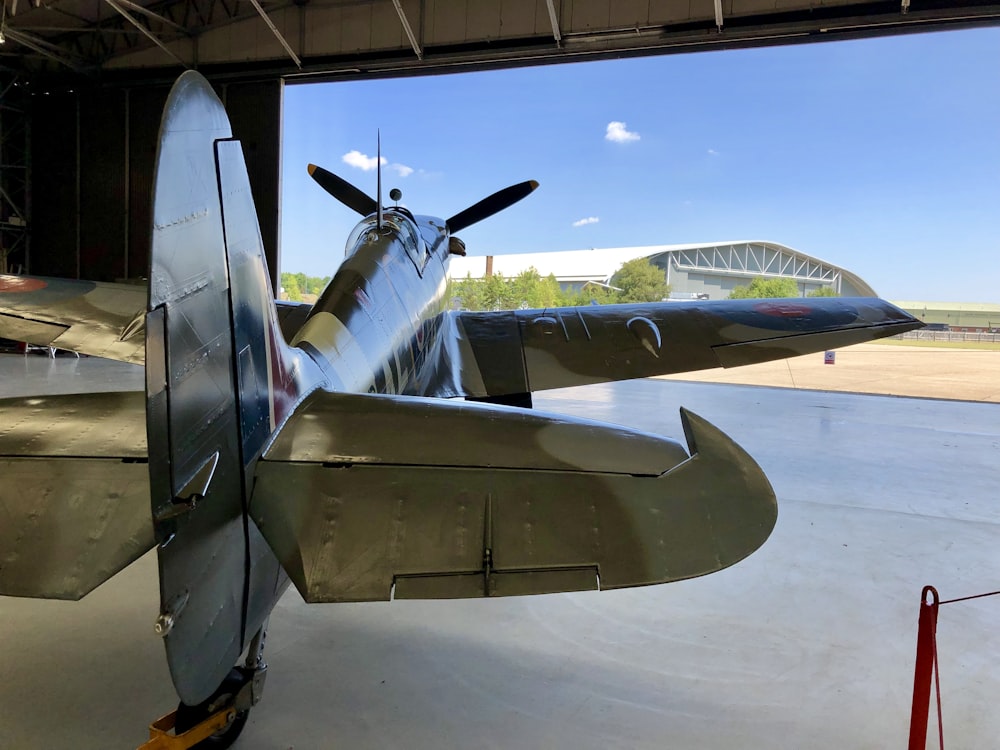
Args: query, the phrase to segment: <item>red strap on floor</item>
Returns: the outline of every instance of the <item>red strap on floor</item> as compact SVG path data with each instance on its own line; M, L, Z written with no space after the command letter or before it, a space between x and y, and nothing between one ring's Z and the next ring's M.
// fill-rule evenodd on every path
M922 591L918 627L913 696L908 750L925 750L928 724L930 697L932 679L936 677L936 631L939 603L938 593L933 586L925 586ZM940 693L938 685L938 723L940 746L943 750L943 730L941 724Z

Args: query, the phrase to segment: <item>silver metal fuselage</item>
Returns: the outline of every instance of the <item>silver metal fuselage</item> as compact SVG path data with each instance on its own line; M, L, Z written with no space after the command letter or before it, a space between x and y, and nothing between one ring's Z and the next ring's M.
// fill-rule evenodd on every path
M446 274L449 261L449 233L444 221L429 216L411 217L405 209L390 208L383 211L381 228L374 214L359 222L348 239L345 259L291 343L307 352L326 374L329 390L363 393L413 394L422 392L430 375L427 365L435 361L427 355L437 347L439 313L445 308Z

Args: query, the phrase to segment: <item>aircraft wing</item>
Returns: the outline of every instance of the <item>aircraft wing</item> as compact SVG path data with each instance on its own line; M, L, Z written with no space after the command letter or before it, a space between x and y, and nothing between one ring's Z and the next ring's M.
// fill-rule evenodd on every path
M309 396L282 428L257 464L250 514L306 602L385 600L392 598L466 598L614 588L660 583L708 574L738 562L764 543L776 521L777 508L772 488L756 463L723 432L683 409L681 415L691 456L674 440L621 427L509 407L421 398L317 391Z
M732 367L788 357L864 342L922 327L922 323L896 307L878 298L790 298L633 304L510 311L454 313L453 345L443 358L447 363L424 395L487 397L722 367Z
M148 293L146 285L24 276L0 275L0 337L40 346L50 346L74 352L137 364L145 364L144 324ZM279 301L277 306L279 325L289 340L305 321L312 306L307 303Z
M80 394L0 399L0 477L0 595L77 600L153 547L154 541L149 504L149 485L146 446L145 398L142 392Z
M0 275L0 337L42 346L52 346L80 353L140 364L144 362L144 345L143 326L147 300L146 286L38 277Z

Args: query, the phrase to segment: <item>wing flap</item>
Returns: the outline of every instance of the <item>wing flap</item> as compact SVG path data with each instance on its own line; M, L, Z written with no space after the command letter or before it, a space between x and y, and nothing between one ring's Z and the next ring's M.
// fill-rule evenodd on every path
M145 452L144 402L141 393L108 393L9 399L0 400L0 411L5 417L0 435L0 504L0 595L78 600L153 547L154 541L149 506L149 483Z
M625 587L667 582L712 573L743 559L767 539L777 515L773 491L757 464L726 435L695 415L681 411L692 456L668 438L500 407L380 397L324 394L323 402L346 401L338 420L319 420L308 404L297 423L311 425L300 434L282 434L258 466L250 513L305 600L312 602L499 596ZM367 418L385 402L394 401L395 431L410 442L387 439L380 449L351 457L351 451L320 450L314 446L315 424L328 424L335 434L369 433L373 443L386 435ZM308 452L288 452L297 439L315 447ZM294 420L285 429L298 433ZM359 408L371 400L373 409Z

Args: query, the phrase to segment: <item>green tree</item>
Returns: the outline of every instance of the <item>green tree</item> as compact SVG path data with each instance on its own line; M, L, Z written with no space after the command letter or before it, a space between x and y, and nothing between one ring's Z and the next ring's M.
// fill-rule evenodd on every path
M535 267L530 267L510 281L513 299L516 307L539 308L555 307L560 296L560 288L553 273L543 278Z
M302 302L302 295L297 276L296 274L286 273L281 273L280 278L281 286L288 300L298 302Z
M314 295L319 296L331 279L331 276L319 277L312 277L300 272L295 273L283 272L280 276L280 283L290 301L303 301L303 295Z
M618 301L619 292L613 289L592 284L578 290L568 290L561 293L557 301L556 306L584 306L594 304L612 304Z
M457 299L461 308L469 310L482 310L482 280L473 278L470 272L465 279L457 280L453 280L450 286L450 291L449 300Z
M319 296L331 279L330 275L322 277L306 277L306 283L305 287L302 287L302 292Z
M492 311L509 310L519 306L516 301L513 283L501 274L493 274L484 279L481 283L482 305L480 309Z
M619 302L659 302L670 294L670 286L666 283L664 271L650 262L648 258L643 257L626 262L614 275L611 280L611 286L616 287L622 291L616 295Z
M749 284L735 287L729 295L729 299L768 298L783 298L800 296L796 282L789 278L776 278L766 279L762 277L755 277Z
M839 296L833 288L829 286L822 286L806 294L807 297L835 297Z

